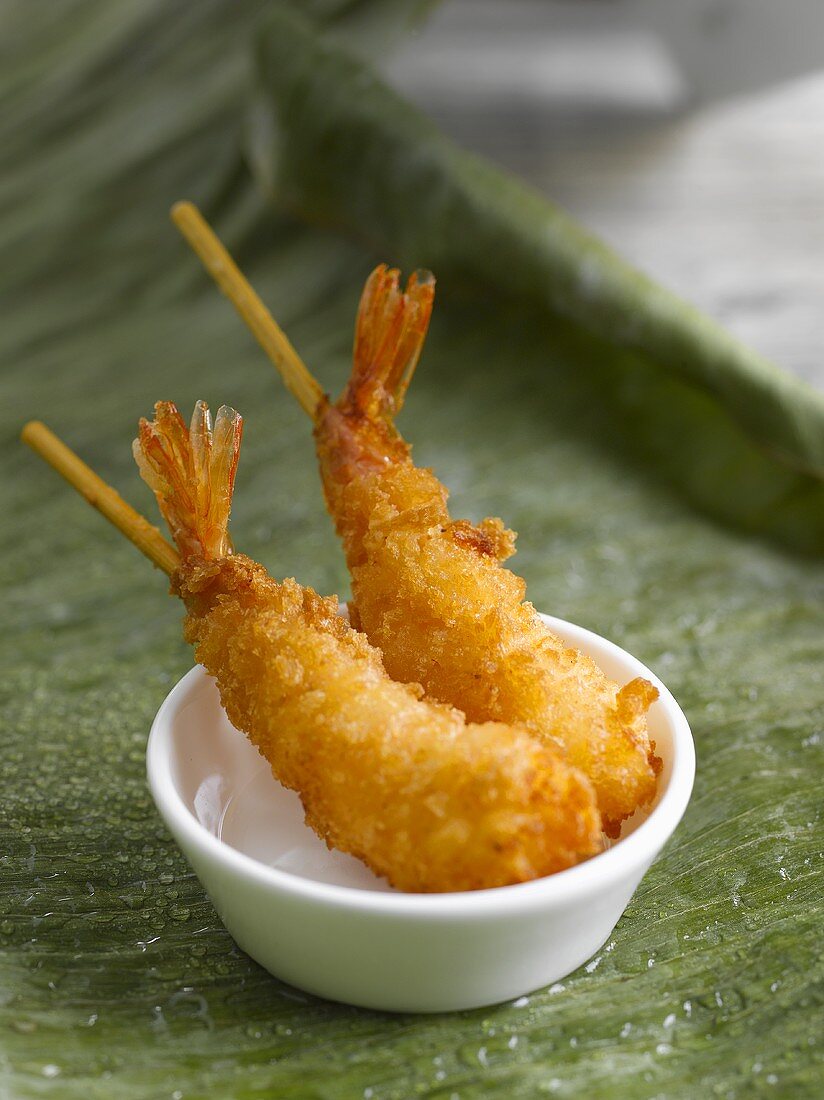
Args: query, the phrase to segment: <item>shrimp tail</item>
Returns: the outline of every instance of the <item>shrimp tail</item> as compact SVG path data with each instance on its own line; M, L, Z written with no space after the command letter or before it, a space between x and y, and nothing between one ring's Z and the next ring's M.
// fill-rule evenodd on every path
M348 385L337 406L343 411L366 417L371 420L382 419L391 424L401 408L425 341L433 306L435 279L429 271L417 271L409 277L405 291L400 290L398 270L381 263L370 275L364 287L358 311L354 347L354 368Z
M242 433L242 417L232 409L223 405L218 411L213 428L208 406L202 401L197 401L189 429L173 402L157 402L154 420L140 419L137 439L133 443L133 452L141 476L154 493L160 509L183 559L197 558L211 561L232 553L228 525Z

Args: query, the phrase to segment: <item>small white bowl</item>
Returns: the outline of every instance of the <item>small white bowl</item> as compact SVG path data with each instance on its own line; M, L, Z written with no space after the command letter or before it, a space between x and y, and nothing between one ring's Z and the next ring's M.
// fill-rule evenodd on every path
M642 877L679 822L691 795L695 766L694 746L686 718L666 687L634 657L594 633L546 615L544 621L568 643L590 654L610 677L621 682L643 675L657 686L661 695L650 711L649 726L663 764L655 805L626 822L620 839L591 860L547 878L508 887L453 894L408 894L395 891L352 857L329 850L304 823L299 799L273 779L267 763L225 717L214 682L201 667L192 668L170 692L153 722L147 750L148 781L158 809L238 945L276 977L319 996L384 1011L430 1012L468 1009L512 999L560 979L581 965L608 939Z

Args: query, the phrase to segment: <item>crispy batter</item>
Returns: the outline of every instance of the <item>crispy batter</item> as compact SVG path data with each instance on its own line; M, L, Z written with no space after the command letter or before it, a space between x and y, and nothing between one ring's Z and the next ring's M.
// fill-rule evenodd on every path
M617 836L623 820L654 797L659 762L647 732L646 713L658 690L639 678L619 689L589 657L567 646L545 626L525 596L525 582L500 564L514 552L514 535L496 518L476 525L449 517L446 489L429 470L417 468L393 423L411 373L398 362L404 356L417 363L432 304L432 281L413 279L402 295L396 273L380 267L370 277L360 306L352 380L337 405L323 404L317 421L316 440L327 505L343 542L352 580L354 622L382 652L386 669L394 679L419 681L429 696L459 708L473 721L501 721L524 727L548 744L562 743L573 763L593 780L607 835ZM402 377L403 392L392 387Z
M161 501L184 558L172 586L188 607L184 632L198 659L216 679L228 717L261 750L277 779L300 794L308 824L331 846L353 854L400 889L425 892L479 889L524 881L565 868L594 853L600 847L600 820L590 782L562 756L522 731L498 724L471 725L453 708L424 701L420 687L393 682L386 673L378 650L337 615L337 600L322 598L290 579L278 584L262 567L244 556L221 553L228 516L228 492L221 526L210 507L208 540L199 532L199 501L213 502L220 485L210 484L200 493L180 491L190 478L178 411L168 404L159 404L155 423L142 422L136 450L142 471ZM231 468L213 462L200 464L199 471ZM158 439L174 439L175 448L158 445ZM213 557L197 547L215 546Z

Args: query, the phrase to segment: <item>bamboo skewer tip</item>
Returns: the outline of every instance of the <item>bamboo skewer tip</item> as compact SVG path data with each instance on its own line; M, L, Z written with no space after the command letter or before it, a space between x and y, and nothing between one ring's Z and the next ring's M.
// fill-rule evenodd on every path
M178 220L188 216L199 213L198 209L194 203L189 200L179 200L173 204L170 210L170 216L176 224Z
M165 539L158 529L126 502L114 488L106 482L40 420L30 420L21 430L21 440L67 481L90 504L99 511L155 565L169 576L180 566L180 556L175 547Z
M23 427L20 433L21 440L30 446L40 438L43 434L48 432L44 422L34 419L27 422Z
M280 374L286 386L313 421L317 419L319 407L324 398L324 393L320 385L310 372L296 350L197 207L189 200L182 200L171 206L170 217L221 290L229 299Z
M170 209L170 219L185 235L186 226L209 230L209 226L196 204L189 200L181 200L174 203Z

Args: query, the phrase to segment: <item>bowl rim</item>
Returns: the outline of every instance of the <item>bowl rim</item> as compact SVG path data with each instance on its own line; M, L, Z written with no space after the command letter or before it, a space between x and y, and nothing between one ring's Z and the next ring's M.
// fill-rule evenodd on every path
M629 652L585 627L542 613L541 618L567 642L587 648L592 645L635 666L634 674L648 678L660 691L656 706L664 708L673 742L671 771L668 784L648 817L629 835L584 862L542 878L512 885L451 893L417 893L372 891L350 886L319 882L267 865L234 848L208 830L189 810L174 782L169 764L174 720L198 685L211 679L202 665L193 666L171 689L154 717L147 745L147 779L159 812L186 855L193 848L201 857L220 864L232 875L251 879L272 891L345 909L382 913L389 916L446 919L465 916L496 917L515 911L565 904L603 889L647 866L662 849L685 813L692 791L695 772L695 750L691 731L683 711L661 680Z

